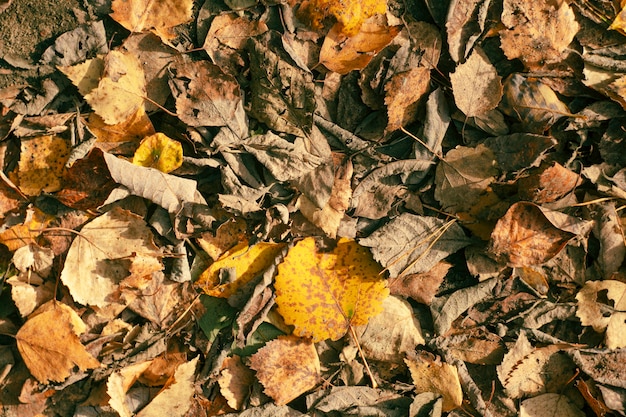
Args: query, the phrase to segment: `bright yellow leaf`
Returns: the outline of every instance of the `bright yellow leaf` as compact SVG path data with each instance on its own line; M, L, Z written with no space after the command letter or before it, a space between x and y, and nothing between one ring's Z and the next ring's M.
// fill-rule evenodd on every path
M344 238L340 239L332 252L318 252L314 238L306 238L290 249L283 262L279 265L275 283L278 311L287 323L295 326L294 334L304 337L311 337L314 342L328 339L337 340L344 336L350 327L367 324L369 318L380 313L382 309L382 301L390 294L385 281L381 276L382 268L373 259L369 251L352 240Z
M341 32L347 36L352 36L359 32L360 27L367 18L377 14L385 14L387 7L386 0L305 0L299 8L299 17L310 22L313 27L320 27L324 19L331 16L335 17L337 21L341 26Z
M234 294L240 288L256 277L272 264L280 251L285 245L266 242L261 242L249 248L246 243L242 243L232 248L200 275L197 284L206 294L215 297L227 298Z
M161 133L157 133L143 139L135 153L132 162L136 165L155 168L163 172L168 173L180 167L183 161L183 152L181 143L172 139Z

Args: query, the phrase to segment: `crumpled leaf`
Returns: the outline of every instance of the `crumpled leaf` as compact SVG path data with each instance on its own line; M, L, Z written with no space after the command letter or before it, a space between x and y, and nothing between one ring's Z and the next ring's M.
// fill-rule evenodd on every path
M189 126L228 126L239 137L243 138L248 136L247 120L244 110L239 85L234 77L225 73L217 66L207 61L192 61L181 60L170 67L174 75L170 80L170 86L176 101L177 116Z
M140 417L159 417L165 415L173 417L182 417L186 415L192 404L192 398L195 393L195 387L194 387L196 368L199 360L199 356L187 362L180 365L176 369L172 383L167 386L145 407L135 416Z
M353 70L364 69L374 56L391 42L399 32L399 28L395 26L389 26L384 15L372 17L363 23L358 33L351 37L348 37L342 33L340 25L335 25L326 36L320 52L320 62L327 68L332 71L343 75Z
M309 410L309 414L320 412L326 415L355 415L400 416L406 410L407 400L394 391L363 386L332 386L325 394L322 398L315 398L315 392L307 397L307 404L313 405Z
M449 151L437 166L435 177L436 187L434 196L441 203L444 210L456 213L470 210L494 180L499 171L495 165L495 156L485 145L481 144L474 148L459 146Z
M446 412L453 410L461 405L463 398L463 394L457 370L454 366L441 361L439 358L434 358L429 352L421 352L414 358L408 358L404 360L409 368L414 385L416 393L433 392L439 394L443 397L443 411Z
M167 0L135 0L131 1L123 0L113 0L110 8L114 11L110 15L113 19L132 32L140 32L148 30L152 30L164 40L172 39L176 35L170 30L175 26L185 23L191 19L193 4L193 0L178 0L174 2Z
M264 387L265 393L271 397L277 405L284 405L316 386L320 381L320 362L314 345L310 340L289 335L280 337L268 343L250 358L250 367L257 372L256 376Z
M284 139L270 131L263 135L254 135L244 141L243 146L246 151L250 153L262 163L272 174L278 181L286 181L296 179L311 171L324 162L324 158L312 153L307 149L304 139L299 137L292 143Z
M206 294L215 297L227 298L234 294L243 286L255 278L272 264L284 245L270 242L260 242L250 247L244 242L242 242L226 252L206 270L201 274L196 283Z
M140 376L150 365L152 361L150 360L131 365L112 373L107 380L107 393L110 398L108 403L115 411L119 413L121 417L130 417L133 416L126 403L126 394L133 384L137 381Z
M616 349L626 347L626 284L622 282L614 280L605 280L603 281L588 281L578 293L575 298L578 300L576 315L581 320L581 324L585 326L592 326L596 332L602 332L606 331L605 337L605 341L609 349Z
M309 22L315 28L321 27L323 20L332 15L338 21L338 28L341 33L349 37L356 35L364 21L375 14L385 14L387 7L386 0L347 0L343 1L333 0L304 0L298 10L298 17Z
M503 93L501 78L498 74L495 67L491 63L485 53L480 48L476 48L469 57L466 62L458 66L455 72L450 75L450 80L455 102L458 108L468 117L480 116L490 110L494 109L499 103Z
M158 133L144 138L133 157L132 163L139 166L155 168L162 172L168 173L180 167L183 161L183 152L181 143L172 139L161 133Z
M37 208L35 207L27 210L25 220L20 224L18 224L0 232L0 243L6 246L11 252L30 244L36 244L37 239L48 224L52 221L52 217L46 214Z
M64 33L56 38L54 44L46 49L41 57L41 62L57 66L68 66L76 64L96 55L101 54L107 54L108 48L104 24L101 20L82 25L73 30Z
M457 63L462 62L472 49L482 33L485 29L485 24L490 3L490 0L458 0L450 3L448 10L445 23L447 35L448 47L452 59ZM438 3L436 0L431 3L434 5Z
M90 131L97 137L95 146L106 152L125 155L132 154L136 149L143 138L155 134L156 132L152 123L147 115L144 107L139 107L136 112L127 119L117 124L110 125L106 124L102 118L95 113L90 113L87 125Z
M359 343L366 357L374 360L387 362L402 363L407 353L415 350L416 346L427 343L422 335L421 327L410 304L406 301L390 295L383 302L383 311L370 319L367 325L355 329Z
M510 60L517 58L521 59L529 69L538 69L545 65L559 62L563 60L567 48L579 30L579 26L573 10L567 2L555 2L551 0L541 0L530 3L524 0L505 0L503 5L502 22L508 29L500 32L502 50Z
M319 252L316 248L315 239L309 237L297 243L289 250L282 263L278 265L278 272L275 279L276 301L279 313L287 324L295 325L294 334L305 337L311 337L314 342L328 339L337 340L344 336L350 327L367 324L369 318L382 312L382 303L389 293L385 281L380 277L381 268L371 257L369 251L352 240L344 238L340 239L332 252Z
M541 395L523 400L520 404L519 417L584 417L586 414L574 405L567 396L555 393L546 393Z
M222 365L218 379L221 394L226 398L229 406L236 410L241 410L255 380L253 372L243 364L241 357L235 355L225 359Z
M515 73L506 78L503 85L504 89L504 95L500 107L504 113L518 120L523 123L526 131L533 133L541 133L557 121L557 120L570 114L568 107L562 102L551 88L536 78L530 77L525 77L519 74Z
M392 278L408 274L424 272L430 269L440 261L470 243L461 227L455 223L447 223L443 220L432 217L419 216L404 212L366 238L358 240L361 245L371 248L374 258L389 271Z
M71 374L72 369L76 366L82 371L99 367L101 363L90 354L80 342L78 335L85 331L86 327L76 312L66 305L54 300L41 307L31 315L15 336L18 350L31 373L37 380L46 385L47 381L62 382Z
M250 56L251 87L250 102L250 113L256 118L275 131L288 133L298 136L305 136L310 133L313 123L313 113L316 108L313 77L311 73L300 68L293 62L284 49L278 33L269 31L261 35L249 39L246 47Z
M137 195L152 201L172 213L179 213L186 203L192 203L207 204L197 190L195 181L167 174L153 168L141 167L107 153L103 153L104 158L112 178L115 182L126 187L132 194Z
M132 266L132 260L138 255L157 256L158 250L152 240L152 233L145 223L140 217L122 209L117 207L91 221L83 227L70 246L61 275L61 279L68 288L75 301L84 305L103 307L113 304L124 304L124 300L120 299L118 294L120 282L128 276L128 266L123 259L130 259Z
M626 256L626 244L624 240L624 234L622 222L616 209L614 202L606 202L592 206L594 209L592 214L595 219L595 223L593 232L600 243L600 249L597 260L602 276L606 279L612 278L613 274L617 274Z
M622 73L604 69L587 63L586 62L583 72L584 77L582 81L587 86L612 99L626 109L626 76Z
M506 172L510 172L519 170L533 166L538 166L546 151L556 145L556 140L548 136L520 133L489 138L483 142L494 154L499 167Z
M497 223L491 235L490 250L496 258L505 261L509 266L520 267L542 264L557 255L574 236L572 232L560 229L549 220L540 207L528 202L519 202L512 205L504 216Z
M29 196L35 196L43 192L51 193L62 189L63 185L63 176L65 168L65 164L69 156L69 145L68 141L56 136L42 136L34 138L21 140L21 148L20 159L18 164L17 179L16 184L23 193Z

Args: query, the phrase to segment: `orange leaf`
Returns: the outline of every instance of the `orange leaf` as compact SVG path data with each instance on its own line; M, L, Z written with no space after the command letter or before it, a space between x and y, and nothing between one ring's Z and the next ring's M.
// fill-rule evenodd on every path
M528 202L520 202L512 205L505 215L497 223L491 235L491 251L499 258L507 262L511 266L520 267L540 264L547 261L556 255L574 235L555 226L549 221L538 206Z
M340 239L332 252L317 252L315 238L306 238L290 249L283 262L279 265L275 283L278 311L287 323L295 326L294 335L312 337L314 342L328 339L337 340L344 336L350 326L367 325L368 319L382 311L382 301L390 294L385 281L381 277L382 268L373 259L369 251L352 240L344 238Z
M23 223L14 226L0 233L0 244L4 244L10 251L14 251L21 247L25 246L32 243L36 243L37 237L41 234L41 230L45 228L52 218L36 208L28 209L27 217Z
M52 301L41 307L48 306L48 310L31 316L18 332L16 336L18 350L31 373L36 379L45 384L49 381L62 382L69 376L74 366L78 366L80 370L93 369L100 366L99 361L89 354L85 348L80 342L76 330L84 331L84 325L76 313L68 306L56 301Z
M269 342L250 358L251 368L257 371L257 377L265 389L265 393L272 397L278 405L286 404L318 384L320 376L320 362L315 347L311 341L289 335L291 336L280 336L275 340Z
M463 399L463 394L457 370L454 366L441 362L438 358L436 359L429 353L419 353L416 358L404 359L408 367L417 393L431 392L440 394L443 398L443 411L450 411L460 406Z
M147 30L152 30L164 40L170 39L175 36L170 30L175 26L185 23L191 19L192 10L193 4L193 0L179 0L175 1L165 0L114 0L111 6L112 10L111 17L127 29L133 32L141 32Z
M306 21L309 21L313 27L319 28L326 17L333 16L337 19L339 32L347 36L352 36L356 34L366 19L377 14L385 14L387 7L386 0L305 0L298 10L298 17Z

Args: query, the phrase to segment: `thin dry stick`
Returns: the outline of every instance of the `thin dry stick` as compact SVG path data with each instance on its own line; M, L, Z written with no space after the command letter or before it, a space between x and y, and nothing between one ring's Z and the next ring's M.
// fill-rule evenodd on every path
M364 354L358 341L355 330L351 324L349 324L350 333L356 345L357 349L365 367L367 373L371 381L372 387L375 389L379 387L372 373Z

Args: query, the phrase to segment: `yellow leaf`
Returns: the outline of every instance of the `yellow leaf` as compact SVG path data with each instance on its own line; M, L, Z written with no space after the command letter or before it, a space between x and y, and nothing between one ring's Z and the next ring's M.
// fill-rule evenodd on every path
M202 233L201 237L196 240L198 244L213 260L217 260L222 254L237 244L245 239L247 226L245 221L241 218L232 218L221 224L217 229L214 236L211 232L206 232Z
M182 165L183 157L182 145L177 141L171 139L162 133L158 133L144 138L134 155L132 162L136 165L155 168L163 172L168 173L178 168Z
M30 196L35 196L42 192L53 192L62 189L62 180L65 164L69 156L69 145L67 141L57 136L42 136L30 139L23 139L21 145L21 153L18 168L18 186L23 193Z
M97 368L100 364L85 348L81 343L76 333L77 325L84 332L84 323L70 307L55 301L50 301L54 308L42 309L47 310L29 318L16 335L17 347L26 365L34 377L42 383L46 383L49 381L62 382L69 376L72 369L77 366L82 370Z
M200 287L205 293L211 296L218 297L227 298L234 294L240 288L252 280L273 263L276 257L284 245L280 244L265 242L261 242L249 248L246 243L242 243L234 247L228 251L219 259L203 272L199 278L196 285Z
M32 243L36 243L36 239L40 235L42 231L52 219L52 217L48 216L43 212L36 208L28 209L27 217L23 223L11 227L5 230L0 233L0 244L4 244L10 251L14 251L22 247Z
M390 294L385 281L380 275L382 268L373 259L369 251L352 240L344 238L340 239L332 252L318 252L314 238L306 238L290 249L283 262L279 265L275 283L278 311L287 323L295 326L294 333L299 336L312 337L314 342L328 339L337 340L344 336L350 327L367 324L369 318L382 312L382 301Z
M317 385L320 378L320 364L316 349L311 340L303 339L290 335L288 336L280 336L276 339L268 343L250 358L250 367L257 372L257 377L265 389L265 393L274 399L278 405L286 404Z
M459 407L463 399L463 394L457 370L454 366L442 362L437 358L436 360L430 353L421 353L416 359L404 359L410 371L412 379L414 383L416 393L432 392L440 394L443 398L443 411L447 412Z
M320 27L323 20L330 16L334 16L340 25L340 31L347 36L352 36L356 34L365 20L370 17L377 14L385 14L387 7L386 0L305 0L300 7L298 11L299 17L308 22L314 27Z

